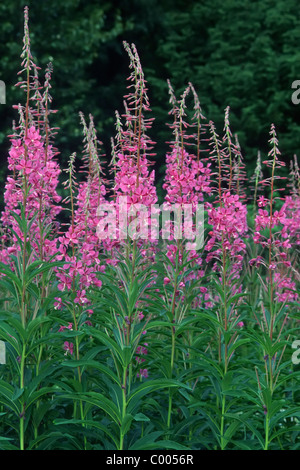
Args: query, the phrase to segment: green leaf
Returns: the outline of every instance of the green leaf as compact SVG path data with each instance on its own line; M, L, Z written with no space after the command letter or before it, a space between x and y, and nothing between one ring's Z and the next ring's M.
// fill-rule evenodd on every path
M15 401L19 398L21 397L24 392L24 388L20 388L16 387L13 394L11 399L14 401Z
M8 278L16 285L19 291L19 294L21 294L22 290L22 284L20 280L4 263L0 262L0 273L4 274Z
M64 265L66 263L62 261L55 261L49 262L37 261L32 263L31 263L25 272L25 278L26 286L28 286L33 279L34 279L41 274L50 270ZM40 266L38 268L34 269L36 266Z
M59 395L56 397L60 399L66 398L70 400L83 401L92 405L106 412L113 420L118 425L121 421L121 415L119 410L115 404L108 398L101 393L93 392L84 392L74 393L70 392L70 393Z
M134 417L134 420L140 422L140 421L145 422L149 422L151 421L149 417L148 417L144 414L140 412L141 413L137 413Z
M90 420L70 419L55 419L53 422L54 425L66 425L79 424L85 427L95 428L101 431L109 437L114 443L116 448L118 448L119 442L118 438L115 436L113 434L108 428L108 427L103 425L95 420L94 421Z
M120 428L123 435L125 436L128 432L131 426L132 420L133 420L133 416L131 414L127 413L126 413L124 417L122 419L121 424L121 428Z
M133 445L130 446L128 450L146 450L149 448L146 446L150 446L155 443L156 439L157 439L164 433L161 431L153 431L155 432L147 433L146 435L139 439L135 441Z
M120 362L124 365L124 358L122 348L117 344L118 343L106 334L100 331L95 328L90 327L86 327L85 330L87 334L99 340L101 343L106 345L118 358Z
M260 444L261 448L263 449L265 444L264 439L259 430L252 423L250 418L249 417L250 414L243 416L245 415L236 414L226 413L224 418L229 418L238 420L242 422L253 434L257 439Z
M166 388L178 388L182 387L191 390L190 387L178 381L171 379L155 379L151 380L148 380L145 382L134 387L128 397L127 402L128 406L132 400L138 396L139 398L145 394L161 389Z
M101 363L94 360L87 360L83 358L84 359L78 360L74 360L66 361L62 362L62 366L74 368L81 367L82 369L83 370L87 368L91 368L97 370L98 370L114 381L115 383L120 384L120 382L118 378L114 372L110 369Z
M0 380L0 402L5 405L9 408L18 416L20 415L21 411L21 405L19 401L13 399L15 391L14 387L7 383L3 380Z
M228 357L229 357L233 354L235 350L241 346L250 342L251 342L250 338L245 338L247 339L242 339L235 341L235 342L228 350Z
M129 448L129 450L149 450L153 449L157 450L161 449L178 450L190 450L190 448L174 441L170 440L162 440L160 441L150 442L148 441L144 443L142 443L139 441Z

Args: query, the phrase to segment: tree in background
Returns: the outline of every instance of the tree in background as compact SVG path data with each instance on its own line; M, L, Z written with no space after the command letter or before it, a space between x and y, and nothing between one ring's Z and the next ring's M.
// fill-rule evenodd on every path
M231 0L224 2L220 0L204 1L178 1L167 2L169 10L165 9L164 24L156 53L176 89L183 90L188 81L192 81L198 92L203 110L205 115L216 123L218 130L222 131L224 119L224 110L229 104L231 111L231 124L233 131L237 132L244 156L254 166L258 149L268 152L268 134L270 125L273 121L277 127L285 159L289 159L298 151L300 142L299 134L296 130L299 122L299 109L291 101L292 90L291 83L300 77L300 65L298 47L300 37L300 13L295 0L280 0L275 3L271 1ZM161 87L158 80L155 85L158 94ZM166 98L159 94L160 101Z
M155 121L151 136L156 141L157 167L162 167L165 161L166 143L172 137L166 124L169 120L168 91L167 78L171 81L178 98L188 83L192 82L199 96L205 117L214 121L220 135L224 125L224 110L229 104L231 115L231 128L238 136L243 155L250 170L254 169L257 151L267 152L268 146L268 131L272 121L276 124L284 159L288 160L298 151L300 140L297 130L299 110L291 101L291 83L300 77L298 48L300 32L300 15L296 0L263 1L239 0L223 2L219 0L202 1L180 0L131 0L97 1L67 0L61 3L57 0L40 2L12 0L0 5L0 28L1 78L6 84L7 104L0 106L1 121L0 142L1 162L0 179L4 176L9 142L6 136L11 131L12 121L18 117L11 105L21 100L21 91L14 86L22 43L23 23L23 6L29 4L31 43L32 51L43 71L49 62L53 62L52 86L53 108L60 110L52 119L52 124L60 128L56 140L63 166L73 151L80 151L82 139L79 111L92 114L106 153L110 159L110 140L114 135L115 110L123 112L122 98L126 86L127 58L122 45L123 40L134 42L141 58L149 89L149 96Z

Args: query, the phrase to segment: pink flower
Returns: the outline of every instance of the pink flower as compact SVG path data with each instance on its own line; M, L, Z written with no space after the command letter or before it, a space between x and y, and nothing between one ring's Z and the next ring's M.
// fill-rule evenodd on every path
M75 299L74 298L74 302L80 304L78 305L82 305L89 302L86 296L86 291L84 290L80 291L77 291L77 295Z
M73 355L74 350L74 346L73 343L70 343L66 341L67 342L64 342L63 348L66 352L65 353L66 356L69 352L70 355Z
M269 202L270 201L263 196L260 196L258 199L258 206L261 207L265 207Z
M208 209L209 224L214 228L209 234L210 238L207 243L205 249L210 252L207 257L208 262L215 258L220 261L224 248L231 260L231 274L237 277L242 268L244 256L246 249L246 245L241 236L246 235L248 229L247 220L247 207L240 202L238 194L233 195L228 191L223 194L218 206L207 205Z
M60 332L65 330L66 329L73 330L73 324L71 323L69 323L68 326L60 326L59 330L58 331Z
M138 319L141 320L144 318L144 314L142 312L138 312Z
M56 302L54 302L54 306L55 310L60 310L62 307L62 299L57 297L55 297Z
M32 165L31 161L23 159L21 159L19 164L18 164L14 167L18 170L23 172L23 174L28 175L32 172Z
M7 233L7 244L6 251L16 244L16 235L23 241L24 233L11 213L19 214L19 205L24 202L25 186L26 181L25 216L31 227L28 237L32 250L33 261L39 259L47 260L57 253L57 248L55 238L59 223L55 220L62 208L56 205L61 199L56 190L59 180L60 168L54 160L55 153L51 145L47 145L47 160L46 155L45 142L39 130L32 126L27 131L26 138L21 131L21 137L13 136L11 140L11 148L9 152L8 165L9 169L14 174L7 177L4 196L5 204L5 209L2 214L1 221ZM53 226L53 231L49 237L49 226ZM6 256L2 252L2 258L6 260Z
M38 130L37 129L36 131L34 126L32 126L28 129L27 134L27 135L25 139L25 145L28 147L34 147L38 149L42 147L41 138L41 137Z
M148 378L148 370L146 369L140 369L139 373L137 373L137 377L141 377Z

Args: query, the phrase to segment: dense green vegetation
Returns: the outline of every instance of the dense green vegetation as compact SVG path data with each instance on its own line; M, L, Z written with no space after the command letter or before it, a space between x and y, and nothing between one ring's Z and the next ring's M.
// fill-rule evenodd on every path
M291 83L300 77L300 65L298 47L300 31L300 17L297 0L261 1L238 1L140 0L88 1L74 0L43 2L12 0L0 4L1 39L0 43L1 63L1 78L7 85L7 105L0 108L2 126L0 134L1 166L2 178L9 144L7 137L15 117L12 105L22 100L19 89L14 87L18 70L24 5L29 4L33 48L32 53L43 70L50 60L53 64L53 108L59 110L52 123L60 128L57 137L57 143L63 163L82 141L78 112L92 113L106 153L110 153L110 138L114 136L115 109L121 111L124 91L124 77L128 63L122 51L122 41L134 42L143 58L143 64L149 87L149 94L156 121L153 128L153 137L158 143L156 148L158 166L164 161L165 141L168 137L166 101L168 97L167 79L170 79L178 97L189 81L193 83L199 95L204 115L215 122L218 130L222 132L224 108L230 105L232 127L238 135L244 157L252 170L258 150L267 151L268 132L271 122L275 123L280 140L284 160L288 161L299 150L300 138L296 131L299 119L299 108L291 102Z
M130 2L116 5L73 2L52 6L53 12L35 3L33 19L35 34L28 34L29 8L24 8L24 30L19 88L8 87L8 103L21 87L24 94L15 100L13 134L9 136L8 172L2 194L5 204L0 219L0 450L220 450L298 450L300 445L299 370L300 357L299 320L300 173L296 157L288 174L277 133L289 132L288 111L282 123L267 125L268 117L280 120L281 98L277 107L262 106L263 115L255 107L263 93L260 87L266 76L261 69L279 46L283 25L274 44L265 35L270 52L258 63L257 95L250 86L263 47L259 47L259 32L268 22L269 9L262 20L252 3L246 16L257 20L255 34L245 25L231 34L233 3L217 4L215 13L194 3L165 4ZM58 59L59 68L52 82L50 64L37 74L36 53L41 53L42 61ZM117 73L120 43L130 69L121 85L124 58ZM158 141L156 163L162 186L154 179L152 135ZM225 50L227 36L247 61L244 68L232 49ZM58 98L59 115L50 112L52 85ZM245 161L231 130L237 131L247 152ZM254 170L259 141L266 125L268 131ZM210 122L203 120L198 93L203 94L204 113L209 113ZM290 153L297 140L283 139ZM121 40L122 34L136 39L137 45ZM112 158L101 155L112 142ZM246 10L241 7L236 23L242 22ZM275 52L270 64L270 74L276 67ZM13 65L7 55L7 74ZM124 111L111 113L119 103ZM45 9L45 15L40 23L38 13ZM220 110L232 98L233 106ZM1 8L8 19L9 6ZM61 160L57 159L56 146L61 150ZM95 51L102 45L103 58ZM165 202L158 207L159 195ZM56 136L56 123L62 128ZM117 135L110 143L110 132ZM197 30L203 24L203 36ZM161 25L160 35L153 33ZM153 115L159 117L153 127ZM211 119L215 113L217 126Z

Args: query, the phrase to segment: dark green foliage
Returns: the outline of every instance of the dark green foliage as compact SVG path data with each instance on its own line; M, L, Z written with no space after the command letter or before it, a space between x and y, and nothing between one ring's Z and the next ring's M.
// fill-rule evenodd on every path
M250 164L247 170L252 171L258 150L267 151L268 130L272 121L277 128L282 147L286 151L282 158L287 162L298 150L300 141L296 129L299 118L298 107L291 102L292 82L300 77L298 48L299 38L299 9L296 0L273 2L234 1L224 2L218 0L201 2L187 1L122 1L106 2L71 0L64 2L21 2L15 0L0 5L1 39L0 43L1 61L1 79L5 81L7 88L7 104L0 107L2 126L0 137L1 161L5 164L9 144L6 135L11 132L12 120L16 118L11 106L23 99L22 92L14 87L16 74L19 69L19 61L24 4L29 4L32 50L43 70L49 61L53 62L54 68L52 83L54 98L52 108L60 110L52 119L52 125L60 127L56 142L64 165L69 155L80 147L81 131L78 112L92 113L104 145L103 152L110 154L110 138L115 135L114 122L116 109L122 113L122 98L125 91L124 75L128 65L122 49L122 40L135 43L141 56L149 87L149 95L155 119L151 137L157 142L157 170L162 167L166 150L168 111L166 104L168 98L167 79L171 79L178 97L189 81L193 83L199 95L204 115L215 122L220 133L223 126L223 110L230 105L232 127L238 135L244 157Z

